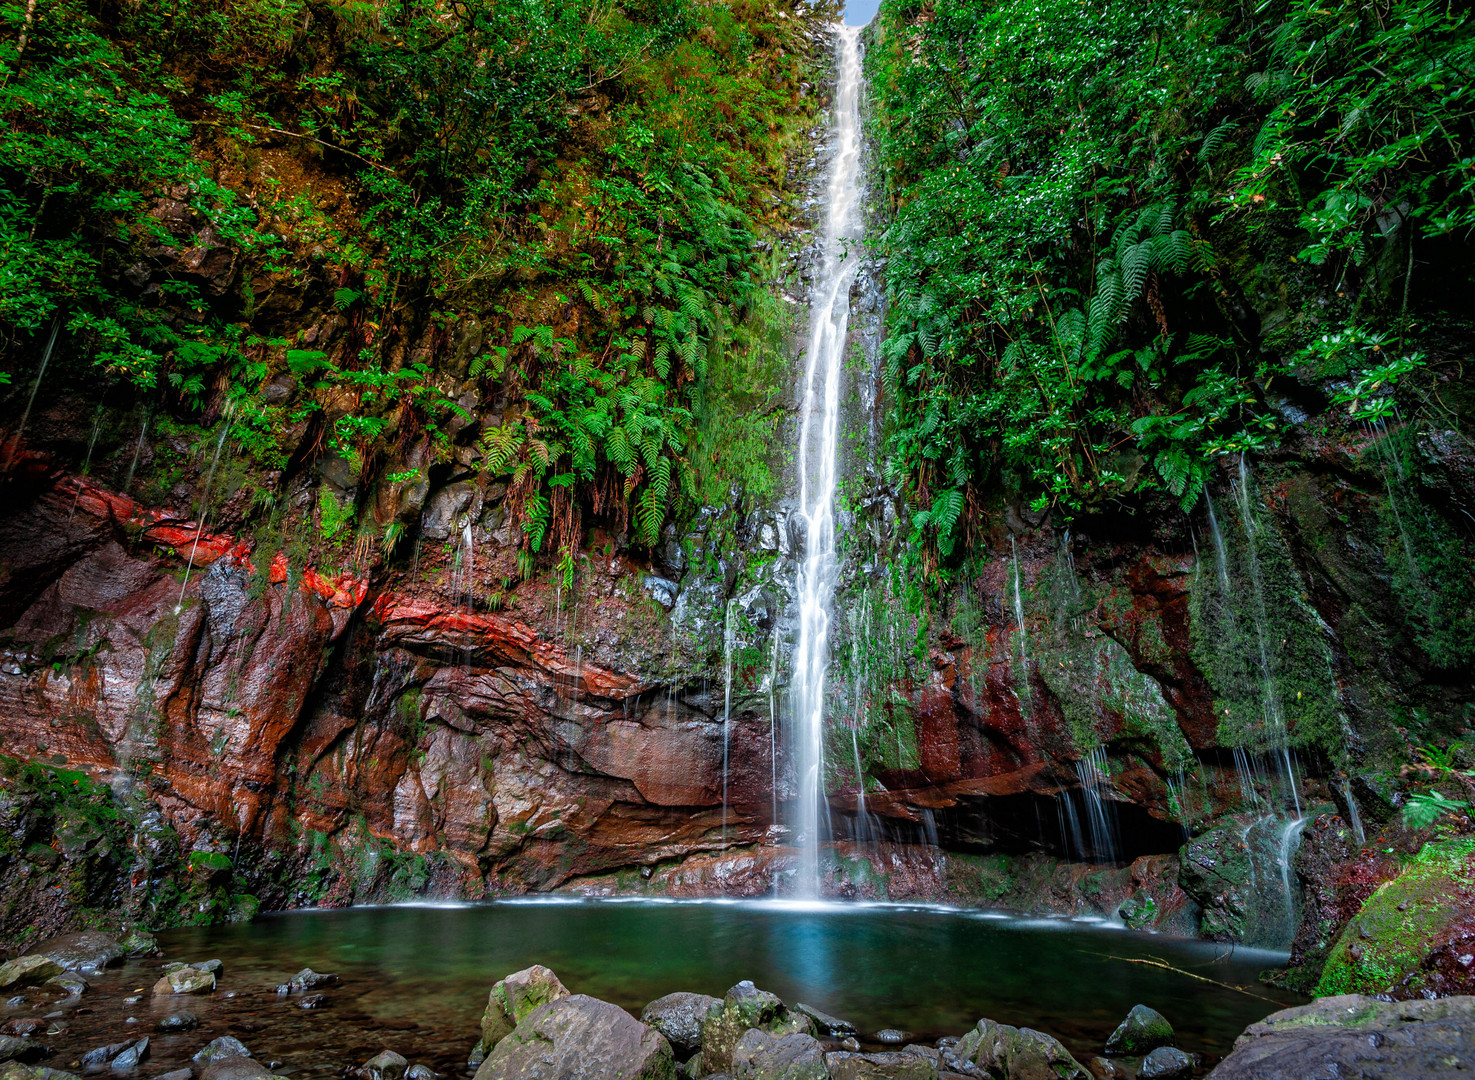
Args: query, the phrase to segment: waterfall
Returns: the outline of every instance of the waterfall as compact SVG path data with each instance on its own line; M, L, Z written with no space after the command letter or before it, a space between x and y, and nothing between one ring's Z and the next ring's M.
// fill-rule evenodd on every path
M859 102L862 77L858 28L836 26L838 79L834 110L834 153L825 201L827 209L822 256L811 296L811 332L806 356L802 419L798 442L799 513L804 525L804 549L798 572L799 624L795 651L792 696L792 733L799 802L793 823L802 854L796 890L804 896L818 896L820 805L823 794L823 719L831 608L838 570L833 509L836 488L840 401L839 386L844 363L850 310L848 297L859 266L859 225L855 219L861 191Z
M1087 818L1094 861L1119 862L1119 850L1114 805L1102 798L1102 789L1111 787L1107 773L1107 760L1105 748L1098 746L1074 764L1087 811Z
M173 611L177 616L183 609L185 595L200 539L205 533L208 523L209 503L213 482L223 447L231 430L233 414L233 404L227 403L224 413L222 430L216 444L200 504L199 520L190 550L178 600Z
M17 430L10 444L2 471L8 472L13 462L15 454L20 448L22 438L38 391L43 379L58 336L61 316L59 314L54 317L50 334L41 358L37 373Z

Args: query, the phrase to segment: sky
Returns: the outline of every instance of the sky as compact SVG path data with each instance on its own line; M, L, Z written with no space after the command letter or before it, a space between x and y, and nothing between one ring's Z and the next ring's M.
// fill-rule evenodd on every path
M870 22L879 7L880 0L846 0L845 11L845 21L847 25L864 25Z

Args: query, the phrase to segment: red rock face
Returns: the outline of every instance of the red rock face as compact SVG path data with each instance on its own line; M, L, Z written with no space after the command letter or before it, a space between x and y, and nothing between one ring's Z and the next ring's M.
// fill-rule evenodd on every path
M0 614L11 628L0 683L0 737L9 753L65 760L103 774L124 768L144 778L187 844L203 836L308 858L328 838L347 852L369 843L431 859L434 887L466 895L551 888L633 866L657 867L677 894L766 892L786 864L772 826L774 774L785 799L783 746L774 751L768 717L739 708L728 727L725 809L721 698L684 692L596 664L515 618L470 611L415 589L290 565L282 555L261 566L247 543L152 509L81 479L49 473L39 460L21 462L18 505L0 524ZM927 683L910 691L916 723L917 767L882 776L886 790L869 794L866 809L910 833L973 814L996 798L1051 798L1077 783L1064 705L1032 657L1027 692L1021 693L1012 627L989 624L980 646L944 641ZM1183 666L1186 646L1160 658L1135 645L1145 620L1186 641L1185 569L1145 561L1130 575L1131 601L1095 615L1103 647L1116 638L1139 665L1157 664L1182 726L1197 747L1212 733L1201 677ZM1159 773L1140 764L1120 775L1117 788L1158 819L1170 814ZM1106 700L1090 658L1070 677L1081 693ZM932 895L929 870L910 856L900 881L921 875L908 894ZM361 885L337 880L320 899L330 903L363 895ZM1099 726L1120 731L1124 720L1103 703ZM851 789L834 796L837 814L856 809Z

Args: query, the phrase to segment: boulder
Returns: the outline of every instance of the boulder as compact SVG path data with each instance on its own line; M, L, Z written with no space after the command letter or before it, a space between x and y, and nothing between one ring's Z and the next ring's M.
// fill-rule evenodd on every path
M65 971L58 975L46 980L43 986L54 989L69 996L78 996L87 990L89 986L86 980L79 975L71 971Z
M366 1080L403 1080L408 1066L408 1060L397 1053L386 1049L362 1065L358 1074Z
M1181 1050L1170 1046L1161 1046L1153 1050L1144 1057L1137 1075L1139 1080L1191 1080L1193 1074L1194 1064L1193 1058Z
M830 1073L822 1045L812 1036L804 1032L776 1035L757 1028L745 1031L733 1048L731 1073L735 1080L830 1080Z
M37 1072L33 1069L17 1061L16 1060L0 1061L0 1080L39 1080Z
M67 934L52 938L37 949L37 953L52 960L68 971L89 974L98 974L127 955L127 950L114 935L93 931Z
M1467 996L1385 1003L1364 995L1337 995L1273 1014L1248 1028L1236 1042L1233 1052L1209 1074L1209 1080L1304 1080L1311 1077L1351 1076L1395 1080L1448 1080L1468 1074L1469 1062L1475 1062L1475 997Z
M557 998L533 1010L494 1046L475 1074L475 1080L675 1080L675 1065L670 1045L657 1030L639 1022L619 1007L582 994Z
M988 1076L997 1080L1091 1080L1089 1072L1075 1060L1058 1040L1042 1032L1000 1024L985 1018L959 1042L953 1051L958 1058L979 1068Z
M702 1026L705 1017L711 1006L721 1006L721 1000L709 995L677 991L650 1002L641 1013L641 1021L653 1027L666 1037L679 1061L687 1060L700 1050Z
M194 1055L192 1059L197 1064L205 1065L230 1058L251 1058L251 1051L235 1037L226 1035L214 1039Z
M47 1047L30 1039L11 1036L0 1036L0 1062L16 1061L21 1062L33 1062L46 1055L49 1051Z
M935 1063L927 1057L903 1051L888 1051L868 1054L844 1052L834 1052L826 1055L826 1060L832 1080L938 1080L938 1069Z
M776 995L759 989L750 981L745 980L730 988L723 1001L710 1006L702 1026L702 1066L708 1073L731 1071L733 1050L744 1033L755 1028L772 1035L782 1036L799 1032L812 1036L818 1033L808 1017L790 1011Z
M80 1056L78 1063L85 1072L97 1071L105 1067L114 1058L132 1045L130 1042L118 1042L93 1048Z
M187 966L169 972L158 980L153 987L152 992L155 996L175 994L207 993L215 989L215 975Z
M149 1039L145 1037L130 1045L110 1061L110 1068L116 1072L123 1072L135 1070L148 1055L149 1051Z
M534 965L504 977L492 987L481 1025L481 1038L474 1052L487 1053L523 1020L538 1008L553 1001L568 998L570 993L553 971L542 965Z
M820 1033L828 1036L839 1037L856 1034L857 1028L848 1022L835 1017L814 1007L801 1002L796 1005L794 1011L806 1016L813 1021Z
M65 970L59 963L47 956L36 954L22 956L0 965L0 989L16 986L40 985L49 979L62 974Z
M1117 1055L1142 1056L1159 1047L1172 1046L1175 1036L1171 1025L1159 1012L1140 1004L1133 1007L1124 1021L1119 1025L1108 1039L1105 1048L1107 1055Z
M250 1058L235 1056L212 1061L203 1067L198 1080L254 1080L272 1075L268 1069L260 1063Z
M153 934L144 930L134 929L126 933L119 941L119 946L127 957L136 957L153 954L158 951L157 941Z
M301 970L286 984L286 989L293 991L305 991L338 982L338 975L329 973L317 973L309 967Z

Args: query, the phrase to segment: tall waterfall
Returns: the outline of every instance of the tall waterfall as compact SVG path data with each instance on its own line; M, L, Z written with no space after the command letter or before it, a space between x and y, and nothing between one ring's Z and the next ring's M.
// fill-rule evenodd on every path
M834 521L841 382L850 312L849 295L859 264L861 172L860 167L861 138L859 108L862 75L857 27L836 28L838 77L834 109L834 148L826 196L827 215L821 260L811 292L811 329L806 357L803 406L798 445L799 508L806 534L797 580L800 614L792 684L792 739L799 799L794 825L802 855L796 893L815 897L819 890L819 848L823 786L823 724L831 610L838 569Z

